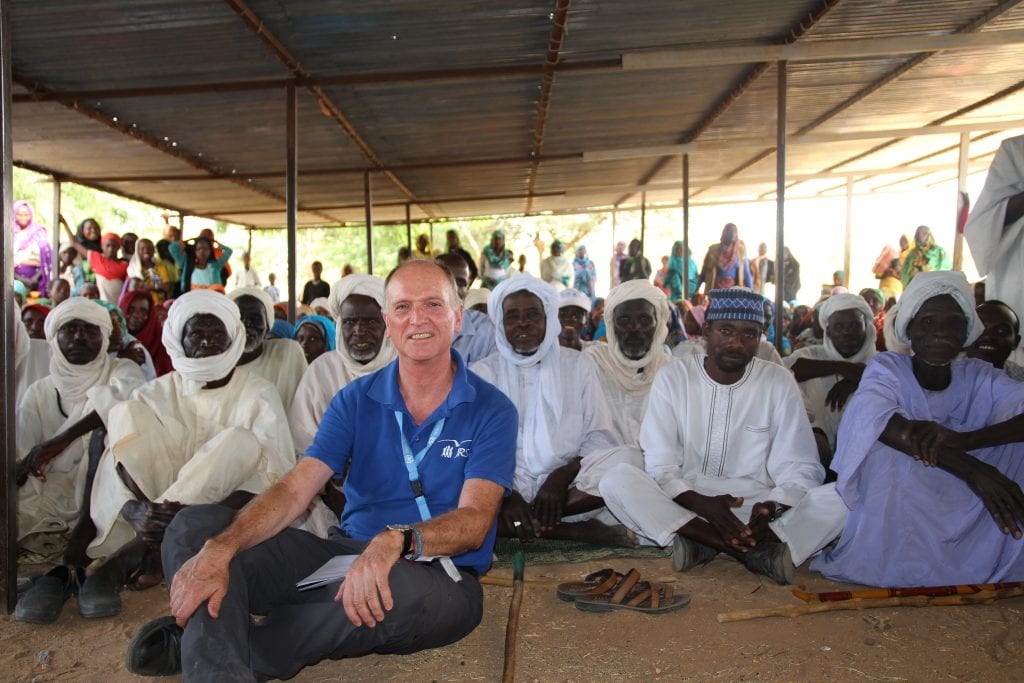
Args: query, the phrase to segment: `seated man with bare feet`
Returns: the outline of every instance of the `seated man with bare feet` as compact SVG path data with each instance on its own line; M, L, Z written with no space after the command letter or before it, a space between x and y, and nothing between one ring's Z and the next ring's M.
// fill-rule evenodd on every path
M820 321L824 331L823 344L800 348L782 362L791 369L799 385L823 465L828 467L836 447L836 437L846 403L856 390L867 363L875 354L876 333L871 309L862 297L849 293L832 295L820 307Z
M83 504L89 459L86 455L91 448L98 455L102 453L104 432L95 414L90 391L105 386L112 396L125 398L145 380L135 362L110 358L106 352L112 325L110 316L102 306L88 299L74 298L59 305L47 316L45 331L51 350L50 374L29 386L17 410L17 439L20 458L16 466L18 529L19 542L30 546L37 534L47 535L64 532L79 519ZM82 569L89 562L70 549L65 556L66 565L59 566L37 582L18 603L14 617L20 621L47 623L54 621L78 582L89 583ZM86 603L81 609L83 617L107 616L91 613ZM89 432L96 431L90 443Z
M831 486L820 486L824 475L793 376L780 366L755 358L764 320L763 297L746 289L711 290L704 328L707 353L695 353L664 366L654 380L640 434L646 471L630 464L613 467L601 481L600 491L614 515L637 533L663 547L673 546L673 567L680 572L711 561L720 551L733 556L750 570L782 584L791 582L793 567L825 546L840 532L847 511Z
M108 431L108 448L100 459L91 492L89 517L74 532L90 542L87 551L90 558L107 558L95 573L103 582L90 601L107 604L119 603L118 590L123 583L140 590L161 582L160 547L166 527L183 506L217 502L237 507L281 478L294 464L293 446L278 393L271 383L236 365L245 345L245 330L234 302L214 291L200 289L185 294L172 304L162 338L176 370L136 389L127 401L97 401L97 411Z
M1015 311L1002 301L996 300L988 300L977 306L976 311L984 326L983 331L976 341L964 350L969 358L976 358L988 362L998 369L1002 370L1014 380L1024 380L1024 367L1008 359L1021 340L1019 319Z
M616 437L594 362L577 351L559 346L558 294L547 284L532 276L520 275L499 284L490 296L488 309L495 326L498 352L474 364L471 369L508 396L519 412L514 491L503 500L498 535L530 539L538 537L577 540L602 545L635 545L635 536L610 516L596 488L607 469L621 462L641 463L640 450L623 446Z

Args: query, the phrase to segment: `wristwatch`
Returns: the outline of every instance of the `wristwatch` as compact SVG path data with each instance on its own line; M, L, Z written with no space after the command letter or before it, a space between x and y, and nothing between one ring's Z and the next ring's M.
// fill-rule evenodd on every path
M403 533L403 543L400 555L400 557L404 557L409 553L413 546L414 536L414 531L413 527L406 525L388 524L386 528L389 531L397 531Z

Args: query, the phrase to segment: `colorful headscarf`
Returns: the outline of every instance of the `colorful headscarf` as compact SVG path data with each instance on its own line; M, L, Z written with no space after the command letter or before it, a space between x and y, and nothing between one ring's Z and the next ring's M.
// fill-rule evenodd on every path
M126 319L129 307L134 300L143 299L149 302L149 309L147 319L141 330L133 335L148 351L153 361L154 368L158 377L173 371L174 366L163 341L163 326L156 312L157 304L153 303L149 292L142 290L132 290L123 292L117 304Z
M291 337L293 339L297 339L297 335L300 328L307 325L319 328L325 339L325 351L332 351L336 349L336 330L335 323L331 319L321 315L311 315L303 318L295 325Z

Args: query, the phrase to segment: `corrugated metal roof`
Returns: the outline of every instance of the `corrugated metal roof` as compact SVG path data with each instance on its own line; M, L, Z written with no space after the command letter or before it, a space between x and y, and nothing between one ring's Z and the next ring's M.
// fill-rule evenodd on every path
M626 3L609 0L497 0L365 3L348 0L133 0L14 0L10 4L16 103L13 120L15 162L181 211L257 226L281 226L285 219L285 83L297 83L300 224L363 221L363 171L372 170L376 221L404 220L407 202L412 219L635 205L644 189L649 202L679 202L681 179L679 158L642 150L694 140L706 146L690 153L694 193L702 201L760 197L774 191L776 67L730 59L736 48L844 40L852 41L979 32L992 36L1024 28L1024 3L990 0L738 0L732 3L668 0ZM953 51L789 62L787 126L790 135L863 132L928 125L1018 120L1024 112L1023 45L1015 44ZM794 195L833 191L845 178L806 179L827 169L877 171L914 162L930 168L918 178L891 173L856 178L858 188L931 182L956 172L955 135L849 140L789 146L786 161ZM726 57L717 64L625 71L619 61L629 53L694 49L717 50ZM549 98L542 98L545 59L559 7L568 9ZM973 131L972 156L983 160L1009 131ZM620 160L592 161L586 156L616 150L636 150ZM48 101L24 101L30 90ZM949 173L930 169L948 163Z

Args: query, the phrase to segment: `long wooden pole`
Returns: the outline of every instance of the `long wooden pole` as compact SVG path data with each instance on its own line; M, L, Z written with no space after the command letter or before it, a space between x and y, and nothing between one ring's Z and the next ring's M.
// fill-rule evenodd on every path
M515 553L513 564L513 590L509 610L509 615L506 631L502 683L513 683L515 673L516 649L520 611L523 594L523 579L525 563L524 553L520 550Z
M967 181L969 157L970 134L962 131L959 142L958 177L957 212L952 265L954 271L962 269L964 235L963 231L966 220L969 203L969 198L967 190Z
M799 589L791 590L794 596L806 602L816 601L820 602L841 601L853 599L876 599L894 597L911 597L923 595L933 597L955 595L965 595L1009 589L1024 588L1024 582L1006 582L993 584L971 584L936 586L895 588L873 588L854 591L836 591L813 593L808 593Z
M843 286L849 288L850 278L853 223L853 204L854 182L853 176L848 176L846 180L846 205L844 247L843 272Z

